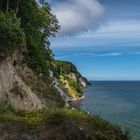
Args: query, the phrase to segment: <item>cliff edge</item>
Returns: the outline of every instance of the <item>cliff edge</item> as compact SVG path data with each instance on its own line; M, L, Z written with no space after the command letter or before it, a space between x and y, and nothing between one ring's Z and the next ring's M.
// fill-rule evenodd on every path
M74 101L79 100L83 98L84 98L83 92L82 89L90 85L90 84L87 79L80 74L75 65L70 62L64 61L55 61L55 65L57 74L56 73L58 80L59 78L60 84L62 88L69 97L69 101Z

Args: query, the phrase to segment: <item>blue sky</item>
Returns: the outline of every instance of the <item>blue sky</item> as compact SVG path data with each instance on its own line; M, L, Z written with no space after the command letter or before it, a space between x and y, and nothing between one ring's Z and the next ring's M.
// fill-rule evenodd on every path
M140 64L139 66L140 58L140 0L77 0L60 0L56 2L56 0L51 0L47 2L49 2L52 7L53 11L59 19L61 27L61 30L57 37L51 39L51 47L55 54L56 59L72 61L78 68L79 71L90 80L140 80Z

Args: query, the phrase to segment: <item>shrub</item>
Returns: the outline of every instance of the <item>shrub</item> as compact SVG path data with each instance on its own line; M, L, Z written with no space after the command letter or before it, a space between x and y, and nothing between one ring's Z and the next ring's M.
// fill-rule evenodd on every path
M26 61L29 67L31 68L39 74L41 73L42 74L47 77L49 77L49 71L52 57L51 59L51 57L48 51L45 47L46 46L40 46L37 44L36 43L31 36L29 38L28 36L27 42L27 46Z
M23 45L25 41L25 37L24 33L21 28L20 25L20 19L16 18L12 12L10 13L8 13L4 14L4 13L0 11L0 41L1 39L0 50L1 54L0 55L1 57L5 57L9 54L14 51L15 46L19 46Z
M73 80L70 80L69 82L69 86L75 89L77 88L77 82Z
M81 96L83 92L80 86L76 81L72 80L69 81L69 86L75 90L79 93L82 93L80 94Z
M21 136L27 136L31 138L32 139L34 139L34 135L38 140L47 139L54 140L130 140L129 135L124 132L119 128L117 128L113 125L99 117L88 115L87 113L75 110L67 109L54 109L49 108L48 110L41 110L29 112L30 111L22 111L10 109L2 107L0 107L0 113L1 113L0 117L1 127L0 126L1 137L5 136L5 139L9 139L7 135L3 135L6 133L4 132L9 132L10 138L15 140L15 136L20 136L20 137L16 139L21 139Z
M66 74L66 75L72 72L73 73L77 73L75 74L80 75L80 72L79 74L75 66L75 65L72 64L72 63L64 61L56 61L54 62L57 67L57 69L56 70L59 75L61 75L62 73L62 75Z

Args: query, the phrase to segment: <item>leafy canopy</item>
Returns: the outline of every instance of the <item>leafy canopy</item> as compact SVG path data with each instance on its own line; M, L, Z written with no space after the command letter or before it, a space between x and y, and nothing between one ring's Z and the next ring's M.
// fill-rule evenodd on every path
M2 43L7 47L3 47L3 45L0 45L0 49L6 48L6 49L10 46L14 44L15 48L22 45L26 44L27 51L26 54L26 61L27 65L39 73L48 74L48 70L51 66L52 60L53 60L52 56L52 52L49 48L50 43L49 41L49 37L51 36L55 36L55 33L58 32L59 28L58 22L56 18L51 12L50 6L43 0L40 0L40 3L35 1L36 0L1 0L0 3L0 40L2 40ZM9 42L8 44L5 42Z

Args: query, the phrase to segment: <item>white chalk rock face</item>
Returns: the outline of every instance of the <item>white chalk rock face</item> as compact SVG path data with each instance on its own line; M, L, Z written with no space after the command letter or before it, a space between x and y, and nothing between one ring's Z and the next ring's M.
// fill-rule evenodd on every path
M87 83L81 76L79 79L79 83L80 83L82 87L87 87Z

